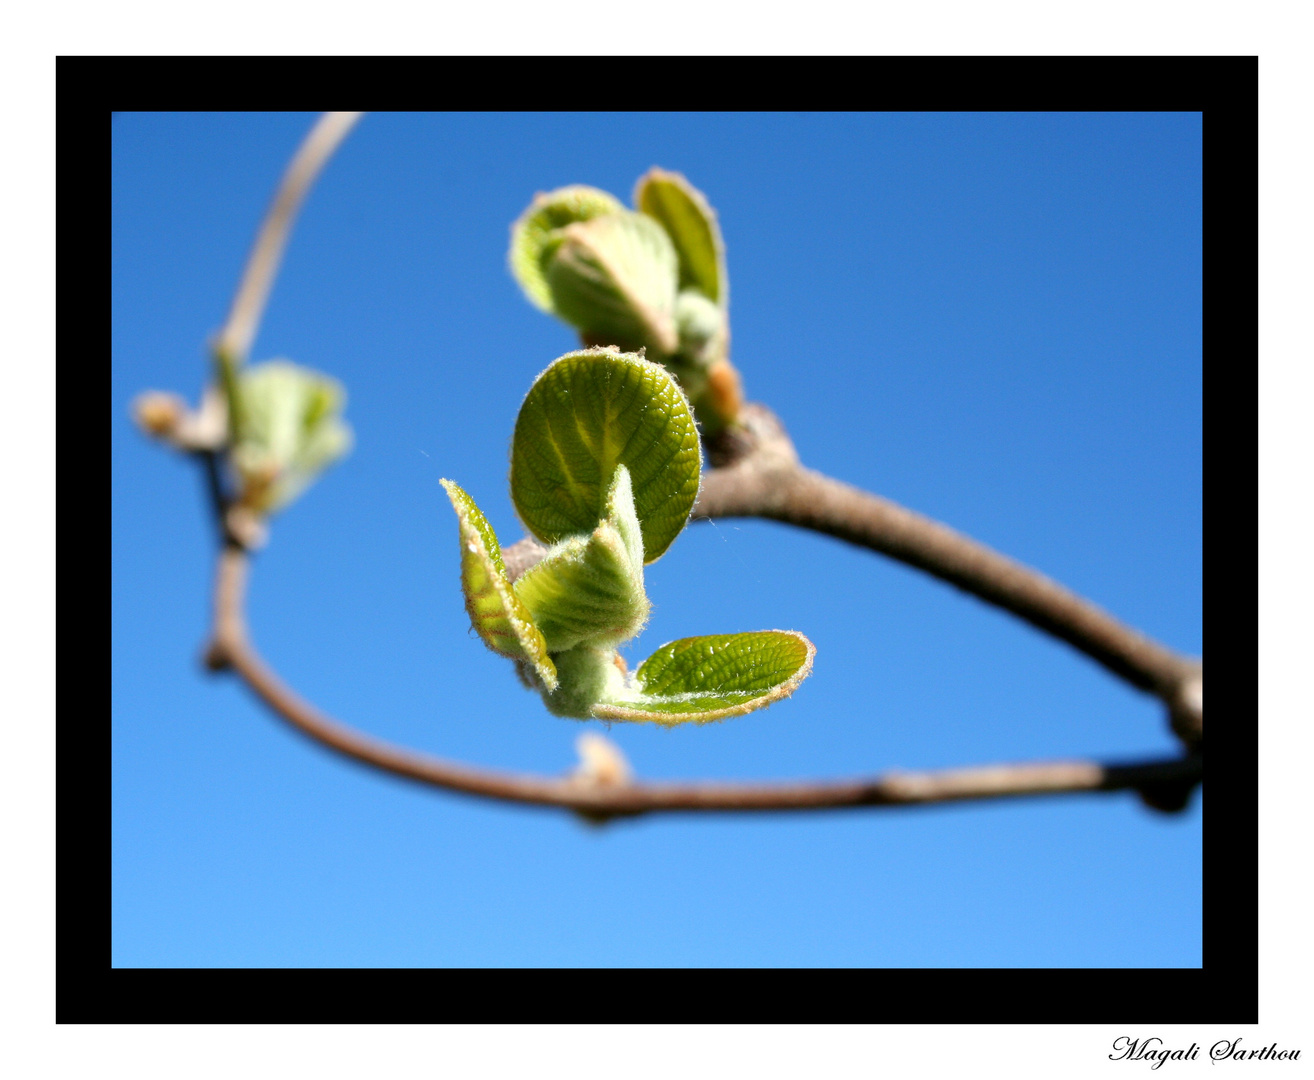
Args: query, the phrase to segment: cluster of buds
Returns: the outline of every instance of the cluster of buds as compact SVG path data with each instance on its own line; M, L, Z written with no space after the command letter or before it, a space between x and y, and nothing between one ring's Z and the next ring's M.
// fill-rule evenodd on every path
M133 402L133 417L144 432L185 453L217 455L227 462L232 492L225 500L225 524L229 534L247 547L259 546L266 537L265 519L294 500L327 466L343 457L351 447L353 433L341 417L346 393L335 379L279 359L241 369L221 356L216 358L220 379L205 391L196 411L176 394L150 390Z
M578 184L538 196L513 226L509 260L512 272L531 303L576 327L585 346L612 346L662 364L679 380L706 435L737 424L743 400L739 376L729 360L728 291L723 244L716 216L705 197L680 174L653 168L636 185L633 211L607 192Z
M563 717L677 724L706 722L751 712L789 695L811 671L814 648L802 633L778 630L701 636L666 643L632 672L616 650L641 632L651 609L644 587L644 567L662 556L686 526L699 486L701 462L697 429L685 394L667 369L636 354L595 347L562 356L538 377L521 406L512 442L510 493L521 521L546 551L535 565L512 580L497 536L471 496L451 480L442 480L458 518L463 592L473 627L490 649L515 661L523 682L540 692L550 712Z

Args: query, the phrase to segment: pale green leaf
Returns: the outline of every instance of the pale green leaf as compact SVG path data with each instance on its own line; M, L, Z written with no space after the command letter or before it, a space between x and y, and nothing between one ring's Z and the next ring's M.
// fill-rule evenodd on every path
M605 191L582 185L574 185L538 195L512 227L509 263L512 273L530 301L545 312L553 313L552 297L542 266L544 251L550 240L565 226L625 209L620 201Z
M725 310L728 305L728 286L725 268L724 247L716 215L703 194L681 174L654 167L638 181L634 195L635 208L661 223L674 245L679 261L679 287L697 289Z
M512 444L511 491L517 511L531 534L551 545L571 536L590 534L606 514L608 490L620 464L629 470L646 564L661 556L685 526L698 491L701 462L699 436L688 404L676 381L661 365L630 355L601 348L565 354L538 377L520 408Z
M231 459L243 481L242 501L252 509L265 513L288 504L326 467L346 454L353 443L350 427L341 419L346 394L337 380L281 359L238 370L235 376L243 419Z
M711 721L754 711L790 695L810 673L816 649L804 635L790 631L766 631L687 638L666 644L653 653L635 672L631 688L593 706L592 715L601 719L654 722L668 724Z
M551 294L553 311L577 328L590 345L614 345L628 352L646 348L661 356L674 352L678 344L674 313L677 288L677 259L669 237L658 223L645 215L623 210L564 227L551 235L543 252L542 267Z
M467 611L475 630L490 649L527 665L535 672L540 682L550 690L557 686L557 673L542 634L529 611L515 593L508 579L499 543L491 526L469 495L454 482L441 480L458 517L461 552L462 585Z

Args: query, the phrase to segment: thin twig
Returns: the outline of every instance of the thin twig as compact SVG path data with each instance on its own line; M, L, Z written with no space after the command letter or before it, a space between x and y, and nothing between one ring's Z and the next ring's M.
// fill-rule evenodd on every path
M1119 765L1080 761L998 765L925 773L897 773L868 779L770 784L680 783L602 785L576 777L558 778L495 772L446 761L390 745L325 716L290 690L258 655L247 635L243 605L250 556L226 523L227 504L214 452L202 454L223 540L216 576L212 637L204 658L213 670L233 669L274 712L307 736L356 761L432 786L495 799L572 809L594 819L664 810L790 810L919 804L1026 795L1135 789L1148 804L1167 810L1182 809L1190 792L1201 780L1202 679L1199 664L1164 649L1038 573L913 512L802 467L782 425L768 409L750 405L743 428L727 432L709 452L716 466L706 474L695 517L761 516L820 531L898 558L1010 611L1089 654L1121 677L1164 698L1173 710L1175 728L1193 750L1180 758ZM310 185L360 113L328 113L314 126L289 168L259 233L227 321L214 347L222 369L229 375L251 346L294 216ZM522 573L542 552L526 542L515 555Z
M763 517L821 532L882 553L927 572L1012 613L1081 650L1138 688L1164 694L1174 690L1191 665L1182 657L1153 642L1050 579L941 524L887 500L808 469L796 466L766 470L711 470L704 482L695 516L708 518Z
M226 545L220 556L215 590L214 635L206 659L212 670L233 669L271 710L313 740L351 759L430 786L498 800L571 809L595 818L663 811L737 811L806 810L866 806L895 806L1031 795L1136 789L1149 804L1166 809L1179 809L1203 772L1199 755L1121 765L1076 761L997 765L923 773L896 773L854 780L777 783L636 783L602 786L577 779L527 775L481 769L425 755L375 739L322 714L288 688L260 657L246 635L243 605L249 557L239 546Z
M305 139L287 169L255 240L226 322L215 343L216 352L238 363L245 359L253 341L276 274L295 217L309 189L334 151L363 114L359 112L327 112L322 115Z
M825 533L903 561L1016 615L1045 632L1066 641L1136 687L1154 694L1169 704L1177 730L1190 745L1202 741L1202 668L1199 661L1180 655L1156 643L1045 576L945 526L894 503L801 466L781 422L762 405L752 405L742 443L732 451L732 463L706 471L693 516L697 518L762 517Z

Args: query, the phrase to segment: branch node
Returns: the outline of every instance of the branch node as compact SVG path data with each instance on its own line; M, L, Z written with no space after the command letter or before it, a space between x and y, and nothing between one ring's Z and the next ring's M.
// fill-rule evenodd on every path
M202 663L207 670L214 673L223 672L232 669L232 661L230 652L225 644L218 639L213 639L204 650L202 656Z
M209 386L202 395L199 407L192 412L182 397L170 392L148 391L138 395L130 406L133 419L145 434L185 453L217 452L225 445L227 437L226 407L220 394Z
M1173 782L1148 783L1136 789L1136 793L1146 807L1165 814L1173 814L1185 811L1189 804L1191 794L1199 782L1197 779Z
M799 457L783 424L774 412L761 403L749 402L740 407L737 423L703 439L709 464L716 469L728 468L751 459L764 465L798 465Z
M1183 812L1188 806L1192 792L1203 783L1203 755L1196 750L1177 760L1141 765L1115 765L1106 767L1104 789L1111 790L1130 787L1148 808L1167 814Z
M253 510L241 503L234 503L229 506L224 515L225 538L246 551L256 551L268 542L268 527L263 518Z

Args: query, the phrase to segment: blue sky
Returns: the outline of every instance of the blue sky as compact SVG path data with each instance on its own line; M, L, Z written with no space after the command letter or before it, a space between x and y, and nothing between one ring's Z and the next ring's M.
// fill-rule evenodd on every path
M525 302L505 267L508 227L537 190L587 182L623 197L651 164L684 171L718 209L727 243L734 356L749 394L780 412L806 464L925 512L1045 571L1173 648L1201 650L1201 128L1199 115L373 115L362 121L309 196L252 356L290 358L343 380L357 449L277 520L254 569L250 613L255 641L291 683L334 715L387 739L483 765L555 773L571 767L580 724L552 717L469 632L459 593L455 520L437 479L452 477L477 499L505 543L521 536L506 490L507 448L518 404L537 372L576 343L570 330ZM199 671L214 543L195 468L142 439L127 418L131 397L150 386L197 396L205 375L205 342L222 321L259 217L312 114L120 114L113 122L113 959L116 966L493 965L1197 966L1201 961L1201 794L1181 816L1154 815L1129 795L790 816L653 818L592 829L561 813L490 804L416 787L331 757L273 720L235 682ZM672 731L618 724L609 731L643 778L830 776L1050 757L1138 758L1175 749L1159 708L1066 647L928 577L841 542L757 520L693 525L646 575L655 613L631 657L683 635L779 627L805 631L819 648L813 676L789 702L721 724Z

